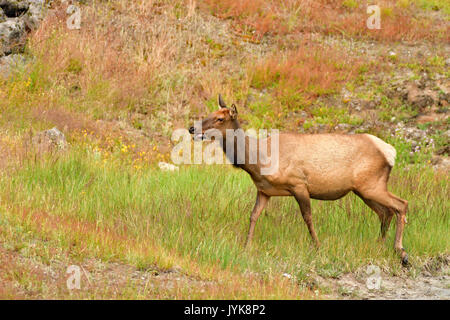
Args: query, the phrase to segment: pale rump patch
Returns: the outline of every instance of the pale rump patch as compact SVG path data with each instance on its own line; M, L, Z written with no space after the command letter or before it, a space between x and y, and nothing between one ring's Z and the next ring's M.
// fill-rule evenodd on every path
M391 145L385 142L379 138L375 136L368 134L367 135L381 152L383 153L387 161L391 167L393 167L395 163L396 156L396 152L395 148Z

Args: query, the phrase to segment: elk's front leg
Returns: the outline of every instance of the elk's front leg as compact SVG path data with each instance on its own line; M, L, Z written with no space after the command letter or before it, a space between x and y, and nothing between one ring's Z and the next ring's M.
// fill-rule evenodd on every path
M250 224L246 242L246 247L251 243L253 236L254 230L256 223L257 220L263 210L266 206L270 197L266 195L260 191L258 191L256 200L255 205L251 214L250 220Z

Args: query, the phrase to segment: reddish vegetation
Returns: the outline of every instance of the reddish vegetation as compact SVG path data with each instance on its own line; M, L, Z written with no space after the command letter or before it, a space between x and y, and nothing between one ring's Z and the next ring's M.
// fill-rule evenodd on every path
M297 50L291 51L287 55L275 54L261 61L256 65L253 80L253 85L257 87L275 87L276 94L294 96L299 93L308 101L320 95L334 92L340 88L341 84L357 75L361 62L346 55L344 51L334 49L320 45L304 43Z
M30 272L30 270L26 270L23 266L19 265L15 260L12 253L9 252L0 246L0 299L23 299L25 298L23 294L17 287L14 282L15 281L15 277L19 277L25 275L31 277L35 275L37 271Z
M57 230L64 229L67 237L71 241L73 246L80 246L81 251L86 250L85 246L88 245L86 238L99 243L106 244L106 247L112 248L113 243L120 244L135 248L135 246L139 246L139 249L143 250L136 240L129 238L126 234L126 226L120 226L118 225L114 227L100 226L96 223L88 221L83 221L66 216L59 216L46 213L48 212L39 211L23 210L22 215L22 221L28 221L35 228L39 231L45 233ZM152 244L147 244L147 247L152 247Z
M319 32L325 34L335 34L353 37L367 38L384 41L413 40L427 40L434 41L449 40L448 31L448 25L444 19L435 21L419 15L414 16L418 9L411 3L407 8L397 6L396 1L390 0L380 1L381 15L381 30L371 30L367 28L366 21L369 16L366 11L366 6L362 5L352 8L344 5L344 1L332 0L256 0L252 1L240 0L204 0L205 5L200 6L210 10L217 16L221 18L233 18L237 23L236 28L240 29L244 27L252 29L255 33L255 37L259 38L267 33L276 34L282 34L300 32Z

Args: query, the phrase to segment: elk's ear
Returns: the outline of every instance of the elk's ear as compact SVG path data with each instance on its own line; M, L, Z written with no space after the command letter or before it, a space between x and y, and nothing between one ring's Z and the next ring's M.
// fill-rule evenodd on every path
M218 99L219 105L219 109L224 108L226 108L227 107L225 103L222 98L221 94L219 94Z
M237 109L235 104L232 104L232 105L230 109L230 115L232 119L236 119L237 117L237 113L238 115Z

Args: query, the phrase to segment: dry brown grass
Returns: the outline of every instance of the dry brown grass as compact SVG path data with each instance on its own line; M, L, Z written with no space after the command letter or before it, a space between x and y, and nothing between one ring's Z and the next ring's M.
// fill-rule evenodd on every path
M39 59L39 69L35 71L40 77L34 81L44 91L41 96L33 95L34 105L39 106L39 112L53 108L82 112L87 118L109 120L125 119L149 131L168 131L160 125L172 126L172 122L184 122L189 109L204 109L203 103L219 92L228 93L233 92L231 82L220 74L224 71L238 70L242 54L236 57L233 52L228 51L227 45L217 40L228 31L222 22L201 15L192 7L184 6L182 1L161 2L157 1L118 1L82 7L82 25L80 30L67 30L65 6L56 6L52 14L47 17L31 38L29 44L30 51ZM166 125L156 118L167 117ZM228 56L218 64L216 60L224 55ZM19 97L23 100L30 100L29 96Z
M383 41L400 41L428 40L435 42L450 39L447 32L449 27L444 18L432 20L419 13L419 9L411 3L406 7L398 6L394 0L386 0L377 2L381 9L381 30L371 30L367 28L366 21L369 16L366 12L366 6L357 1L329 0L290 0L286 1L270 0L247 1L243 0L205 0L201 2L201 7L211 10L217 16L223 18L233 18L237 23L237 28L249 29L254 32L255 38L259 38L267 33L283 35L288 33L305 32L318 32L324 34L342 35L350 37L365 38Z
M146 95L149 87L157 74L156 70L161 52L151 48L161 48L153 41L136 40L136 36L130 35L138 27L134 26L126 26L124 22L118 23L117 19L99 15L93 7L84 7L83 12L83 27L79 30L74 31L66 29L65 22L67 18L63 6L55 9L54 14L48 16L31 39L30 46L33 51L38 54L41 64L45 66L46 80L62 84L74 91L73 95L79 94L85 96L108 93L102 100L110 105L101 108L126 109L141 101ZM147 30L140 30L138 37L145 34ZM138 44L139 48L133 48L133 44Z

